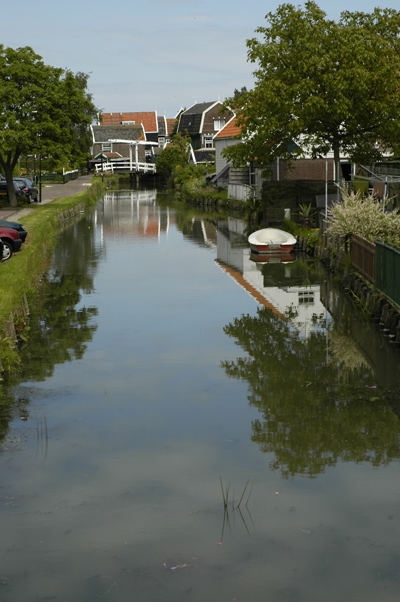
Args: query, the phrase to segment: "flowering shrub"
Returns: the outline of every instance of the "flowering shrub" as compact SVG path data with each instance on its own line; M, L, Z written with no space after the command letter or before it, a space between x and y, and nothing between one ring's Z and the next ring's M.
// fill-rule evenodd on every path
M385 243L395 246L400 246L400 215L398 210L384 212L383 208L379 201L371 194L363 198L359 192L350 191L352 192L342 191L342 200L334 204L328 212L328 219L329 225L327 229L328 233L341 236L345 236L354 233L372 242L379 238Z

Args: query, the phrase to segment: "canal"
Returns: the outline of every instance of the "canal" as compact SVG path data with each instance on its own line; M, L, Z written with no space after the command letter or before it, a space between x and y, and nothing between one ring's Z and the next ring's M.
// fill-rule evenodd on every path
M0 393L0 513L1 535L0 594L1 602L93 602L98 600L152 602L335 602L342 601L391 602L399 597L400 523L400 391L399 352L380 331L352 309L323 268L307 256L296 256L294 262L258 263L250 258L242 221L230 216L210 216L176 208L166 195L152 191L108 192L92 212L61 234L50 267L31 313L29 339L21 348L21 375L3 384Z

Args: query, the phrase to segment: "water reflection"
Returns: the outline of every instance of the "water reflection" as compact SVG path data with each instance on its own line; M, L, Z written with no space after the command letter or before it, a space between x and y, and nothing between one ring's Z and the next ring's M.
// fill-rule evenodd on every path
M161 232L168 232L172 218L168 207L165 211L161 210L156 201L157 195L156 190L125 190L127 191L109 192L106 193L103 200L102 215L102 222L105 235L110 234L114 236L122 236L133 235L151 239L159 237Z
M158 207L152 196L120 195L99 204L92 218L84 221L61 239L33 321L34 340L26 346L26 382L2 391L0 429L12 427L1 447L2 566L0 584L4 600L130 600L134 594L139 601L223 600L335 602L339 599L391 602L398 591L397 559L398 483L398 425L395 371L398 355L356 319L323 271L299 257L290 265L251 265L241 222ZM231 487L225 513L218 482L220 474L225 488ZM34 366L40 354L46 367ZM276 471L266 468L266 461L273 461ZM254 485L250 499L244 487ZM319 476L311 481L296 475ZM373 467L390 463L383 471ZM49 343L51 355L43 349Z
M300 258L288 265L281 263L262 265L252 262L243 234L236 225L232 231L227 224L218 230L218 261L223 270L256 299L260 306L255 315L247 314L235 319L224 327L224 331L246 354L233 361L221 362L228 376L248 382L250 404L258 409L261 416L252 423L252 438L263 452L274 452L273 466L286 477L298 474L314 477L339 461L369 462L376 466L400 457L400 423L398 419L399 384L394 367L400 356L393 350L388 350L386 355L392 366L386 369L384 377L380 377L381 364L373 360L382 357L382 340L375 333L372 337L371 326L358 321L320 267L310 259ZM358 345L359 340L364 338L364 346ZM390 369L392 377L386 380Z
M284 261L278 256L267 262L256 262L249 251L244 222L235 218L218 222L217 237L217 264L260 304L270 309L278 316L283 319L290 317L291 321L305 337L312 332L326 315L326 310L320 298L320 283L325 278L321 272L313 271L312 267L292 254L290 262Z
M80 305L82 293L88 294L93 291L94 286L93 281L99 259L102 253L102 246L97 236L96 229L97 214L95 213L71 226L61 234L49 270L42 278L41 286L30 301L30 309L28 339L20 344L19 350L21 361L19 370L10 375L7 382L0 391L0 442L7 435L10 421L16 417L25 420L29 417L29 388L24 389L22 398L12 387L23 381L43 381L52 376L56 365L83 357L87 345L97 328L96 320L97 307Z

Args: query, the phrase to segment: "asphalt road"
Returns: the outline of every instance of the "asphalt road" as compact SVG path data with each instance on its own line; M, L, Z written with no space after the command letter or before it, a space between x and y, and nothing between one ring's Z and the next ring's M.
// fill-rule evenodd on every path
M74 180L72 180L64 184L47 184L42 187L42 204L48 203L57 198L72 196L83 191L91 184L94 175L90 175L82 176ZM36 207L41 205L37 203L32 203L30 206L21 208L7 207L0 208L0 219L8 219L12 221L19 221L17 220L35 210Z

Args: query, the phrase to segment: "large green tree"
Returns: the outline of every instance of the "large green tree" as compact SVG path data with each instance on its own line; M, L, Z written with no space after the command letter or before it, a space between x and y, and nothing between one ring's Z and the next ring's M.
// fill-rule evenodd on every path
M55 160L69 160L72 156L79 161L89 148L90 142L88 135L89 127L96 112L91 96L87 91L87 75L80 73L75 74L70 71L48 65L29 47L13 49L0 45L0 170L8 181L8 192L11 205L16 205L16 200L12 182L13 171L21 155L37 155L50 157Z
M260 37L247 40L248 60L257 65L254 88L240 96L240 107L233 98L225 101L236 109L243 127L242 138L244 142L226 150L226 156L238 164L257 158L259 162L267 164L277 157L288 159L293 157L294 141L301 149L305 149L314 157L320 157L332 150L337 164L343 155L357 161L378 159L384 150L398 148L400 139L400 11L388 9L376 9L370 14L358 12L343 12L337 22L329 19L316 3L309 1L301 8L286 3L266 15L267 25L256 30Z

